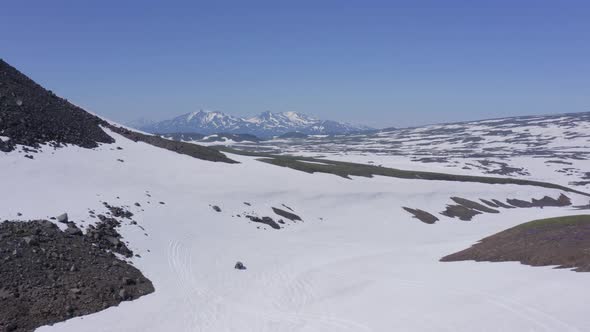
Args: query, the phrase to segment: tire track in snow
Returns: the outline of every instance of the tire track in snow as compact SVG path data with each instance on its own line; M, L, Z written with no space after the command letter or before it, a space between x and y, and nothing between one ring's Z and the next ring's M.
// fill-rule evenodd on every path
M446 291L452 293L471 296L483 299L488 303L521 319L530 323L539 329L547 331L580 331L566 322L548 313L534 307L506 297L471 289L446 287ZM330 272L330 280L334 279L334 266L349 266L356 261L366 261L373 258L390 255L395 250L390 250L372 254L350 257L319 265L298 274L296 278L292 279L284 297L291 300L286 301L300 310L304 307L312 300L317 300L317 294L314 295L312 283L309 280L311 275L315 273L321 273L325 270ZM438 285L432 285L427 283L404 279L394 279L398 284L403 284L417 288L436 288ZM439 322L432 321L429 325L437 330L443 329ZM448 327L449 332L456 329L453 327ZM346 280L346 275L340 279ZM367 331L371 330L363 325ZM282 305L286 305L283 301ZM423 319L422 323L426 323Z
M178 288L186 291L186 296L183 296L183 305L188 308L194 308L195 313L187 312L183 315L185 321L190 323L185 330L190 331L210 331L212 327L220 323L228 328L232 322L223 322L233 316L244 314L255 319L262 326L256 331L276 331L276 324L280 325L280 331L296 331L309 326L322 326L321 330L332 331L370 331L367 327L352 321L327 315L323 315L283 311L270 308L258 308L234 302L227 305L223 298L206 290L198 285L194 277L192 254L179 240L170 240L168 251L168 263L175 276ZM273 281L284 280L285 273L281 279L281 273L271 273L272 276L269 281L267 270L262 284ZM292 294L306 294L310 287L302 283ZM224 309L223 315L220 314L220 308Z
M459 295L466 295L476 297L481 299L504 311L506 311L527 321L535 325L535 331L539 331L539 329L546 331L578 331L580 330L550 314L542 311L531 306L508 298L504 296L498 296L486 292L463 288L450 287L446 286L445 291ZM394 279L398 285L406 285L415 288L432 288L437 285L430 285L426 283L413 280L403 279ZM547 319L554 323L544 323Z
M176 278L178 289L183 291L182 297L184 308L181 310L187 310L184 315L185 319L189 324L185 330L190 331L207 331L209 326L217 320L218 311L217 307L220 302L220 298L203 288L198 286L194 276L192 252L183 245L181 241L175 240L169 241L168 256L168 263Z
M393 250L346 258L318 265L296 274L282 266L273 271L263 271L256 284L283 287L283 295L274 300L272 307L254 307L234 302L229 303L222 297L199 286L194 276L192 252L183 245L181 241L171 240L169 246L169 265L175 274L179 289L186 290L186 296L183 296L184 304L190 309L184 316L189 324L186 330L195 331L209 331L211 327L221 324L228 330L235 322L227 321L233 317L243 316L250 317L251 325L260 325L257 331L276 331L279 325L281 331L295 331L317 328L321 330L338 331L372 331L370 327L355 321L325 314L303 313L307 305L319 298L311 280L313 274L329 272L333 275L338 266L349 266L355 262L368 260L392 254ZM506 297L466 288L446 287L445 291L452 294L478 298L497 308L533 325L535 330L554 331L577 331L579 330L556 317L531 306ZM396 285L422 289L440 288L438 285L407 279L392 278ZM420 324L426 328L454 331L456 327L450 326L441 326L439 320L422 317ZM342 273L338 279L347 280L346 274Z

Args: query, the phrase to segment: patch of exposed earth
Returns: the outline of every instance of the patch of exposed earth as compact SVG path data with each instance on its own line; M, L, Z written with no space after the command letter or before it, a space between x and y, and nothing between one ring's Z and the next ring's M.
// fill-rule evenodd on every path
M477 261L500 262L514 261L533 266L556 266L560 268L570 268L578 272L590 272L590 215L579 215L538 220L522 224L483 239L469 248L442 258L441 261L446 262L472 260Z
M539 199L533 198L529 201L517 199L506 199L506 203L502 202L497 199L488 200L486 199L479 199L483 204L475 201L459 197L450 197L454 204L447 205L445 210L439 213L442 215L451 218L457 218L464 221L470 221L476 216L485 213L491 213L495 214L500 213L499 208L509 209L514 208L531 208L535 207L539 208L548 207L563 207L570 206L572 203L570 198L563 194L556 198L545 196ZM420 209L405 207L401 207L406 211L413 215L414 218L418 219L427 224L432 224L439 220L439 219L429 212ZM581 209L582 207L576 207Z

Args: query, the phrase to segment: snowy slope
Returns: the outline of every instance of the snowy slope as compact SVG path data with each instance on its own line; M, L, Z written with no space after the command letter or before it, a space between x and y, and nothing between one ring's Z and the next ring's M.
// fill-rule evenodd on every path
M250 118L241 118L220 112L204 111L199 111L181 115L175 118L139 127L137 128L154 133L197 133L205 135L222 133L249 134L264 138L281 135L290 132L299 132L307 134L342 134L356 132L369 129L368 127L348 124L334 121L321 120L296 112L287 112L275 113L267 111Z
M438 258L464 248L485 236L531 219L577 213L566 208L522 209L503 210L501 215L485 214L470 223L439 216L442 221L429 226L410 217L400 206L415 206L434 212L443 210L450 196L528 199L545 195L556 197L561 192L537 187L397 179L385 177L347 179L327 174L310 174L262 163L250 157L230 155L241 164L211 163L131 141L107 130L116 141L91 150L72 146L55 150L45 145L32 161L15 151L0 155L0 180L11 192L0 200L0 218L32 219L49 217L66 211L81 228L95 220L89 218L88 209L105 210L102 201L128 206L141 227L125 224L120 231L131 248L141 256L130 260L155 284L155 293L101 312L39 329L43 331L392 331L399 330L426 331L439 330L462 331L485 330L583 331L590 329L590 317L585 313L587 274L547 268L535 268L514 263L440 263ZM288 222L282 230L276 230L250 222L243 217L245 213L275 217L271 207L290 206L304 222ZM587 204L588 197L568 194L576 204ZM249 268L243 272L232 268L239 259ZM209 205L218 205L222 211L217 213Z

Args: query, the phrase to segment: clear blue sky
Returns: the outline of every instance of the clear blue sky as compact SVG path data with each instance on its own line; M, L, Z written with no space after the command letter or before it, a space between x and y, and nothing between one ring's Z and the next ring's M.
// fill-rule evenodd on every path
M321 117L380 126L398 126L514 115L590 111L590 1L456 1L452 0L422 1L205 1L34 1L3 1L0 11L0 57L55 92L95 112L118 121L126 121L141 117L160 119L203 108L241 115L266 111L300 111Z

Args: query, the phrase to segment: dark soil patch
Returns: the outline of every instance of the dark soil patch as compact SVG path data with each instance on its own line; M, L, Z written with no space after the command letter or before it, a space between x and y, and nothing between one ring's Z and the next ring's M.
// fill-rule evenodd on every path
M512 205L519 208L529 208L534 206L533 203L526 201L518 199L508 199L505 201L511 205Z
M462 205L468 208L482 212L489 213L499 213L499 211L498 210L487 207L479 203L466 199L458 197L451 197L452 200L458 204Z
M437 217L423 210L418 209L414 209L406 207L403 207L404 210L412 214L414 218L418 219L423 222L429 224L433 224L440 219L437 218Z
M547 266L556 265L560 268L571 268L579 272L590 272L590 215L579 215L538 220L526 223L485 238L470 248L442 258L441 261L462 261L469 260L494 262L517 261L527 265L536 266Z
M278 215L292 221L302 221L302 219L297 215L293 213L277 208L273 207L273 212Z
M487 160L479 160L478 162L482 165L488 167L496 166L500 168L486 171L487 174L508 175L530 175L525 169L521 168L511 167L506 163Z
M85 236L80 234L74 235L63 232L54 224L48 221L10 222L6 221L0 224L0 314L0 331L32 331L38 327L63 321L73 317L91 314L119 304L119 302L133 300L155 291L152 283L138 270L124 261L118 259L115 255L96 246Z
M489 206L494 208L498 208L499 206L496 204L488 200L484 199L480 199L480 201L481 201L485 204Z
M499 206L500 207L508 209L512 209L516 207L509 205L508 205L496 199L492 199L492 202Z
M283 203L282 205L281 203L282 206L293 212L295 211L290 207Z
M539 199L532 199L532 205L536 207L560 207L569 206L572 204L570 198L562 194L556 199L552 198L548 196L544 196L543 198Z
M573 163L560 160L547 160L549 161L545 161L545 163L560 164L568 165L572 165Z
M258 217L249 215L245 216L252 221L255 222L265 224L273 228L274 229L281 229L280 225L276 222L270 217Z
M583 205L574 206L573 208L575 208L577 210L590 210L590 202L589 204Z
M466 207L462 205L448 205L445 211L441 212L442 215L453 218L458 218L464 221L469 221L475 216L483 213L476 210Z

